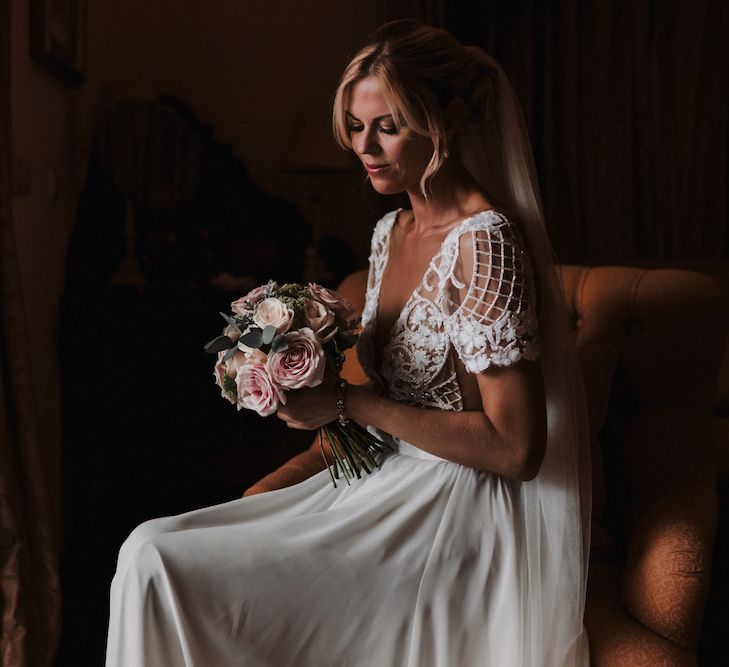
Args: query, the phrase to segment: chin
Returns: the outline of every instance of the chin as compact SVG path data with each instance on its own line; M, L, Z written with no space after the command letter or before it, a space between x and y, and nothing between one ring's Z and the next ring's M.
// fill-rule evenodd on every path
M397 195L404 192L408 189L400 183L388 182L381 179L373 180L375 179L370 178L370 182L374 190L381 195Z
M385 196L397 195L406 191L402 188L395 188L383 186L377 186L373 184L373 189L379 194Z

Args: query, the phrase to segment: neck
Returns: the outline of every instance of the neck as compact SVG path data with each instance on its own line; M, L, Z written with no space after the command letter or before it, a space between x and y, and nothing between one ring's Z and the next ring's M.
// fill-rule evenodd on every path
M427 201L418 187L407 191L413 213L413 219L411 223L411 232L417 235L426 235L430 233L438 233L452 226L464 218L491 207L490 204L466 170L454 159L442 166L429 183L429 192Z

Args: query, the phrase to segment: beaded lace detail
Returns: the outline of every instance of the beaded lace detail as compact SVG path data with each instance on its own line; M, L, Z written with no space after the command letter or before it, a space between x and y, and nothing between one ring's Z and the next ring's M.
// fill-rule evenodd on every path
M539 340L533 272L515 225L502 214L491 210L479 213L462 221L448 233L436 255L432 258L419 286L414 290L389 333L389 338L383 350L381 368L375 368L375 327L382 279L388 259L390 237L399 209L385 215L377 224L373 233L366 299L362 317L362 329L357 351L362 367L373 382L384 394L398 401L447 410L463 410L462 392L456 376L453 354L454 349L469 372L477 373L491 366L508 366L523 358L534 360L539 356Z

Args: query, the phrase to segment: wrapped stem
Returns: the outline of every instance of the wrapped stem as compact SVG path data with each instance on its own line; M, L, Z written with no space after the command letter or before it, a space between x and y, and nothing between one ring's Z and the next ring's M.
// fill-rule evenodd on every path
M322 442L322 433L326 435L330 445L334 461L329 471L335 487L340 471L348 485L353 478L361 478L363 470L369 474L380 465L374 455L392 448L386 443L381 441L355 422L350 422L345 428L336 421L321 427L320 432L320 444L325 462L326 458Z

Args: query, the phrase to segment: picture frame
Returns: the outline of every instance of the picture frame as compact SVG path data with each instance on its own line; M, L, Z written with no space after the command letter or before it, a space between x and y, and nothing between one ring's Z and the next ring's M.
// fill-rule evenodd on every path
M30 48L33 59L54 75L58 77L68 85L81 85L85 80L86 54L86 0L30 0Z

